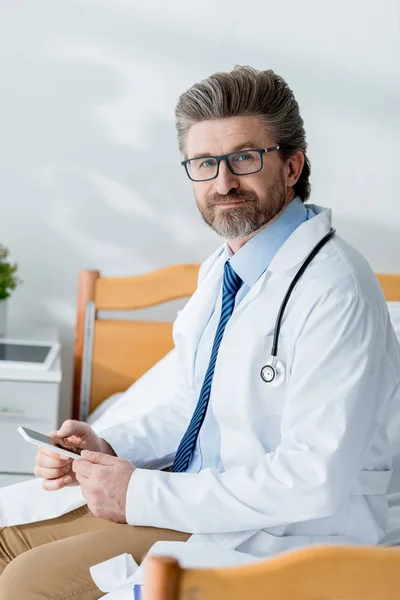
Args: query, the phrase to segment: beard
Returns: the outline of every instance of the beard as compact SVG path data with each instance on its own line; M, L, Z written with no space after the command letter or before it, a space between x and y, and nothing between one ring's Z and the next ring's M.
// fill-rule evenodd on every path
M203 219L217 234L226 239L244 238L255 232L275 218L287 204L287 192L282 168L278 172L273 180L266 189L263 197L259 197L253 190L235 190L226 195L215 193L207 197L202 204L196 199L197 205ZM215 205L233 202L244 202L236 206L224 207Z

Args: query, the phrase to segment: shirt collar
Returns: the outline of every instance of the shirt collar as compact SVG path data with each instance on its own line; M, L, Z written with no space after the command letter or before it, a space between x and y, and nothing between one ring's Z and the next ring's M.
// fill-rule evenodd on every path
M302 202L299 196L296 196L279 216L276 220L263 229L253 237L237 252L234 255L226 242L224 250L226 260L229 260L231 265L235 272L239 275L246 285L252 287L262 274L269 266L273 258L284 243L297 228L311 216Z

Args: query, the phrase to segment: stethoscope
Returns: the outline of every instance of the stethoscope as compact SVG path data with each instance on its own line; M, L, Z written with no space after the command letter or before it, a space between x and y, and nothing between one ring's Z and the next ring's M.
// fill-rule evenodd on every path
M302 275L311 262L321 249L331 238L335 233L335 229L333 227L318 243L307 256L302 265L294 277L289 287L281 304L274 327L273 344L272 342L271 356L267 364L262 367L260 373L262 380L266 383L272 386L277 386L281 384L285 381L286 371L284 364L277 358L279 337L282 319L288 302L295 286Z

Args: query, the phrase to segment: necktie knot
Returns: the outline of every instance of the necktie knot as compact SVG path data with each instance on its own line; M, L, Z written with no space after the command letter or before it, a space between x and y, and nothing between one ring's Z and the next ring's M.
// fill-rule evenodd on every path
M243 283L242 279L238 276L232 267L229 261L226 261L224 268L223 292L227 293L233 296L235 296L238 291Z

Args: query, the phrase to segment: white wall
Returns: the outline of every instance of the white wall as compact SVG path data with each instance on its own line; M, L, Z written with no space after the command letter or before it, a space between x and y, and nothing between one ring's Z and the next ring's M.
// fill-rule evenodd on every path
M24 284L12 297L9 325L23 328L31 321L57 324L63 343L64 376L62 420L69 414L73 337L77 275L80 268L97 268L109 275L140 273L175 262L199 262L220 242L198 216L190 186L179 163L172 112L179 94L195 82L218 70L229 70L236 64L249 64L259 68L272 68L287 79L299 100L308 133L310 159L312 163L313 202L333 207L337 230L367 255L375 270L400 271L400 214L398 192L400 83L399 78L399 5L397 0L274 1L210 0L191 2L181 0L0 0L0 241L11 247L13 256L19 263Z

